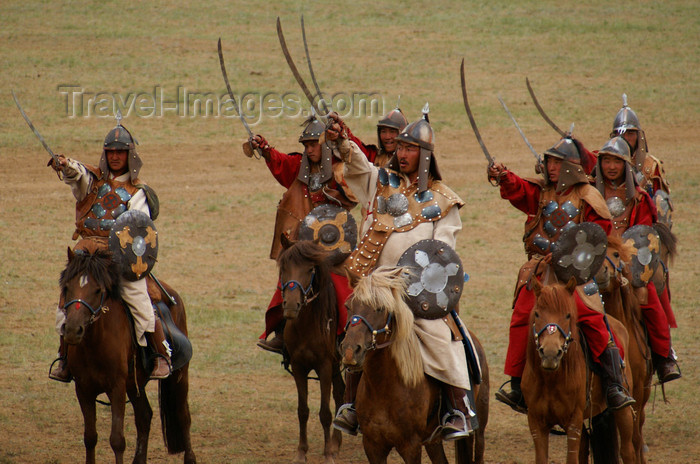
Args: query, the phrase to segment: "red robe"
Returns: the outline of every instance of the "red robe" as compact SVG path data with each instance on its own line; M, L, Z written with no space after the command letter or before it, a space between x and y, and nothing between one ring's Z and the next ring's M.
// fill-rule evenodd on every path
M535 294L524 285L517 295L510 324L509 343L504 371L506 375L514 377L521 377L524 370L529 331L529 316L535 302ZM539 202L542 189L541 185L522 179L508 170L501 178L500 189L501 197L510 201L512 205L528 215L528 222L536 218L539 211ZM578 324L585 336L595 361L598 361L599 357L608 345L610 337L603 314L586 306L575 292L576 305L578 312ZM600 225L608 235L613 227L610 220L601 216L589 204L585 204L581 216L581 222L594 222ZM620 348L621 356L625 355L616 339L615 344Z

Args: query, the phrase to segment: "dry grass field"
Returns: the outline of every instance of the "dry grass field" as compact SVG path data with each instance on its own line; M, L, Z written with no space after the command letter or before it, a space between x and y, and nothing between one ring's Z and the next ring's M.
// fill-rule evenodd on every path
M524 77L528 76L548 114L563 128L576 123L575 134L592 150L604 145L624 91L644 126L652 153L664 161L672 186L680 254L672 268L673 303L680 327L672 332L684 378L667 385L668 404L663 404L660 387L651 392L646 428L649 463L698 463L700 345L697 340L700 267L700 162L697 156L700 131L700 4L681 0L636 2L628 5L607 1L377 2L330 3L293 1L131 2L49 2L6 0L0 3L0 277L0 464L65 464L83 461L82 419L73 387L48 380L47 373L59 342L53 328L59 278L73 231L74 205L70 191L46 165L48 157L15 108L10 92L12 88L53 150L92 164L98 161L103 138L114 125L112 103L123 105L124 124L136 136L145 165L141 177L158 192L161 201L159 262L155 273L176 288L185 299L194 354L190 367L193 446L201 463L281 463L292 461L297 442L296 395L293 379L280 367L278 357L254 347L276 279L276 266L268 257L276 204L283 192L260 161L243 157L240 146L246 137L239 120L229 114L207 114L184 95L225 93L216 52L216 39L222 37L231 82L238 96L248 92L246 107L258 131L282 151L296 150L302 117L275 116L274 102L255 107L255 96L301 94L282 56L274 29L277 15L282 19L288 43L303 75L307 76L298 17L304 13L310 49L321 88L330 94L379 94L386 105L373 115L353 114L346 120L357 135L374 142L376 121L400 99L408 120L416 120L424 103L429 100L439 162L445 180L465 201L458 250L471 277L461 304L464 318L486 347L494 389L502 383L513 284L524 257L521 240L524 217L485 182L485 162L463 111L459 86L459 62L465 57L471 104L490 153L517 173L533 176L533 159L495 98L501 94L539 152L559 139L538 115L527 94ZM535 456L525 417L492 400L486 447L487 463L531 463ZM310 463L321 463L322 435L317 419L319 388L311 384ZM107 407L98 409L98 462L112 462ZM182 457L165 454L156 416L151 434L150 463L179 463ZM345 436L338 463L365 463L360 438ZM564 462L565 439L555 436L550 444L552 462ZM133 456L135 437L132 414L127 407L127 458ZM157 410L156 387L149 384L148 395Z

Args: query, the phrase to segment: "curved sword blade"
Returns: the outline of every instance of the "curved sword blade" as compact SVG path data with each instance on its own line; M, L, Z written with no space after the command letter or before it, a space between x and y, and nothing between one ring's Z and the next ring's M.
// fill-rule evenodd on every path
M221 39L219 37L218 44L218 52L221 70L225 83L229 97L232 101L237 112L251 140L254 136L244 116L241 111L241 109L236 100L229 82L226 69L223 55ZM258 147L256 151L261 158L262 156L262 150Z
M530 143L514 117L509 110L506 104L499 95L497 98L512 121L526 144L535 157L538 164L542 163L541 157L532 146Z
M278 37L283 53L292 73L311 105L319 116L322 114L315 102L315 100L308 87L301 76L292 58L286 43L282 29L280 18L277 16L277 29ZM324 123L327 123L326 119L320 116Z
M48 145L45 141L43 137L38 131L33 124L23 109L18 100L15 94L14 90L11 90L12 95L16 105L18 108L22 116L28 125L35 135L39 140L45 149L51 156L56 164L61 165L57 156Z
M565 137L566 133L559 128L547 115L542 108L539 103L532 88L528 78L526 76L526 84L531 97L536 107L540 114L543 118L554 130L560 134L560 136Z
M464 67L464 58L463 58L460 69L463 101L469 120L478 142L490 166L494 163L494 159L490 155L482 139L469 105L468 100L466 86Z
M313 69L308 47L307 42L305 30L304 19L303 15L301 15L301 25L303 41L306 56L310 75L319 99L324 111L326 116L330 111L323 97L319 86L316 79Z

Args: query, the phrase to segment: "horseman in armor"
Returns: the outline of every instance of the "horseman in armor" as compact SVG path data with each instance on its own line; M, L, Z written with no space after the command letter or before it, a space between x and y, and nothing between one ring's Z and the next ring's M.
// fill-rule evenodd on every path
M616 115L610 137L620 136L624 138L631 147L631 157L633 170L638 185L647 192L654 201L658 211L658 220L671 227L673 206L671 200L669 183L666 176L662 161L649 154L645 133L642 129L637 114L627 105L627 96L623 93L623 105Z
M520 382L525 365L530 313L535 303L535 296L528 284L532 277L540 279L551 258L552 245L569 226L583 222L593 222L601 226L607 235L612 228L610 215L602 195L590 184L586 172L590 172L589 159L578 142L570 137L565 137L544 153L544 179L531 180L521 178L507 169L502 163L495 163L488 168L489 179L496 181L500 187L501 197L510 201L512 205L528 215L523 239L529 260L520 270L516 286L505 367L505 374L511 376L511 391L507 392L501 387L495 397L519 412L526 412L526 407L520 386ZM622 388L621 358L614 337L609 331L604 317L602 304L597 288L592 293L589 286L579 285L575 294L579 324L587 341L594 360L600 364L603 372L608 406L612 409L618 409L635 402Z
M108 133L104 141L102 155L97 168L60 155L57 163L52 159L49 164L71 188L76 201L76 228L72 239L82 238L75 246L75 250L92 249L107 249L110 231L117 218L127 210L143 212L154 220L158 214L158 201L153 190L141 182L138 177L142 162L135 148L136 142L129 131L121 125L119 115L117 126ZM145 277L132 281L122 277L119 285L121 297L131 310L138 344L143 347L150 344L157 354L155 365L150 375L150 379L162 379L170 376L170 348L165 338L160 321L155 315ZM59 358L52 365L49 378L69 383L72 377L66 365L66 352L62 332L66 317L62 297L56 312L56 329L60 336Z
M376 166L381 167L385 166L386 164L396 152L397 146L397 137L401 131L405 128L408 123L401 109L398 106L383 117L377 124L377 134L378 146L365 144L357 137L345 126L347 134L349 140L354 142L366 156L368 160Z
M371 163L356 143L350 140L342 125L338 122L327 131L328 139L336 142L339 152L345 163L345 179L362 205L372 205L362 225L363 239L346 263L350 272L365 276L381 265L396 265L404 252L415 243L425 239L440 240L455 248L457 234L462 227L458 209L465 203L443 183L434 154L433 131L428 121L426 104L423 118L405 127L397 138L399 148L383 168ZM449 317L429 320L416 318L415 329L420 338L425 374L441 383L452 409L443 422L442 434L444 439L456 439L468 435L472 429L466 418L470 417L467 390L470 386L464 348L461 342L453 338L454 321ZM333 423L335 428L350 434L357 434L358 421L354 406L355 395L361 374L347 372L346 377L345 405L341 406Z
M615 136L609 140L599 152L596 170L596 187L605 198L612 216L612 234L620 236L630 227L641 224L651 226L657 221L656 208L649 194L637 185L636 178L633 171L633 162L630 155L630 146L622 136ZM640 294L640 303L652 351L652 360L660 382L662 383L679 378L681 375L671 349L670 325L654 284L650 279Z
M325 204L335 205L350 211L356 204L356 200L343 180L343 163L331 155L331 147L322 138L326 126L313 115L304 124L304 129L298 141L304 145L304 152L285 154L275 149L260 135L256 135L248 142L244 143L244 152L251 157L254 149L260 149L267 165L274 178L287 189L278 205L270 258L276 260L282 250L281 234L285 234L291 240L297 240L301 223L310 211L317 206ZM279 284L266 310L265 321L266 329L257 342L258 346L268 351L282 353L284 324L281 292ZM336 274L332 274L338 300L338 310L343 315L345 299L351 292L346 277ZM341 317L338 326L341 331L344 327L345 321ZM274 337L267 341L268 336L274 333Z

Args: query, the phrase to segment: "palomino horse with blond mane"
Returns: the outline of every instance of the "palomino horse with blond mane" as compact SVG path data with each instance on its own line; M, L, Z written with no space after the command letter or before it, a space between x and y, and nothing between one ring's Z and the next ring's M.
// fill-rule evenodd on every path
M353 293L347 303L351 320L342 343L343 362L349 370L364 372L358 387L355 404L366 455L370 463L384 463L394 447L406 463L420 463L423 444L433 464L447 462L440 438L430 440L439 424L440 390L437 384L424 374L419 344L414 328L414 314L405 302L406 282L403 268L380 267L371 274L355 283ZM456 462L483 463L484 445L484 432L488 419L489 376L484 351L477 339L472 335L482 371L482 383L474 386L476 402L475 409L480 426L473 435L455 442Z
M522 389L528 409L528 424L534 441L537 464L549 464L548 451L550 429L558 424L567 433L567 463L588 462L588 436L584 432L584 418L594 418L606 410L606 400L597 375L593 377L586 366L585 354L577 326L577 311L574 296L576 282L573 277L566 286L558 283L545 286L536 279L532 279L531 284L536 297L536 303L530 315L530 331L526 357L526 364L522 379ZM632 443L633 425L632 408L625 407L613 412L615 425L619 434L620 453L625 464L635 463L635 455ZM616 431L598 434L595 426L592 431L591 444L596 455L598 449L616 451ZM627 332L622 324L614 318L608 317L610 326L616 334L623 350L627 353ZM623 372L631 385L631 374L628 364ZM617 455L608 457L617 463Z

